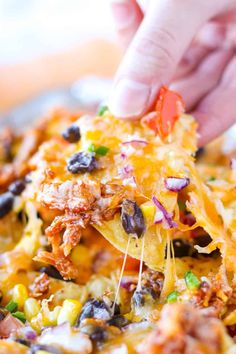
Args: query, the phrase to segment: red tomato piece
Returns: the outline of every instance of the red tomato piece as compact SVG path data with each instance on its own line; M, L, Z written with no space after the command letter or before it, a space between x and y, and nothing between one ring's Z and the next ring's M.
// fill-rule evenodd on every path
M184 104L181 96L177 93L168 89L167 87L161 87L160 91L156 106L156 112L152 112L145 117L144 120L145 124L151 129L155 131L156 135L158 133L162 139L166 138L171 132L176 122L180 116L184 111Z
M132 257L128 255L127 258L125 266L125 271L137 271L139 270L140 262L139 260ZM124 259L124 255L123 255L121 256L120 256L118 260L117 261L117 262L121 268Z

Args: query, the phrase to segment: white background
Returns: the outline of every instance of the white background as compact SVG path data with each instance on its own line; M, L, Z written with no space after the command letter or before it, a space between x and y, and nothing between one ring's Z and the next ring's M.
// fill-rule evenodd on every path
M94 37L113 38L114 33L109 6L109 0L0 0L0 64L10 64L22 61L36 57L40 55L62 50L76 45L81 42Z

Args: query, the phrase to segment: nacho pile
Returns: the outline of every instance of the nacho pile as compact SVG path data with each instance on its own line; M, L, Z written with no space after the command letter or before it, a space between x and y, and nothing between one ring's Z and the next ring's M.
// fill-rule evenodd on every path
M236 270L236 150L223 154L222 146L225 138L209 147L197 149L197 124L193 117L184 113L184 105L179 94L162 87L156 107L139 121L121 120L111 115L107 106L100 107L98 114L94 116L58 109L43 118L33 127L20 136L10 129L3 130L0 137L0 296L0 353L104 353L177 354L198 353L231 354L236 353L234 338L236 334L236 284L234 275Z

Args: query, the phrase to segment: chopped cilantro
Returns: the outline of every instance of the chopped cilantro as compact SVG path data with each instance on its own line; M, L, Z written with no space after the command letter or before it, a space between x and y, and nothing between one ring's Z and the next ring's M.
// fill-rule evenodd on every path
M100 146L96 147L93 143L91 143L88 148L88 151L93 152L98 155L103 156L105 156L109 150L109 148L105 146Z
M184 276L185 280L185 281L187 288L191 290L195 290L195 289L199 288L200 284L200 280L194 275L192 271L188 271L187 273L186 271L185 278Z
M167 302L170 303L176 302L179 294L177 291L174 291L170 293L167 297Z
M105 156L109 150L109 148L105 146L98 146L100 147L96 148L96 154L103 156Z
M8 311L12 313L12 312L16 311L18 306L17 303L11 300L5 307Z
M106 105L100 105L100 107L98 109L98 114L99 116L103 116L106 111L108 110L108 106Z
M22 322L25 323L26 321L25 314L23 312L17 311L13 313L12 312L12 316L13 316L18 319Z
M215 181L217 179L213 176L211 176L208 181Z
M96 150L95 145L92 143L91 143L88 148L88 151L91 152L95 152Z

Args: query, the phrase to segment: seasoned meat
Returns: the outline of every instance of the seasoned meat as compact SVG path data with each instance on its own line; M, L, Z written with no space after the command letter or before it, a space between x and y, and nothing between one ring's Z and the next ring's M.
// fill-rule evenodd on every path
M179 304L169 304L165 305L161 313L161 317L156 329L144 340L139 351L140 354L191 354L195 353L202 354L222 354L223 346L223 338L225 329L220 321L214 318L204 316L199 310L195 309L189 304Z

